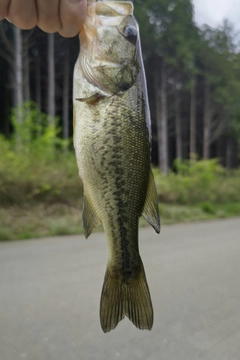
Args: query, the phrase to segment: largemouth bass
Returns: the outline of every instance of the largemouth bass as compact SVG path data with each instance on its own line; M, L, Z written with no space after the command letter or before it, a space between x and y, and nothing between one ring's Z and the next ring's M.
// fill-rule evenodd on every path
M82 218L85 237L89 236L94 228L101 223L106 234L108 245L109 255L100 302L100 320L103 331L107 332L116 327L119 321L126 316L140 329L151 329L153 324L153 308L142 261L139 253L138 238L138 222L141 215L152 225L156 232L160 233L160 224L157 201L157 195L150 163L150 140L151 136L149 108L138 26L133 14L133 6L131 2L117 1L99 1L89 3L87 19L80 33L81 50L74 71L74 144L79 171L84 187L84 198Z

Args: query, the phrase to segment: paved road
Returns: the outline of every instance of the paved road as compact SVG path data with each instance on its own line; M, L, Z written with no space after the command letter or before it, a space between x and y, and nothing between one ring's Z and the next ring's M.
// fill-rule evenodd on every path
M240 360L240 217L235 219L184 225L164 226L159 238L150 227L142 229L140 233L140 247L148 279L155 311L154 327L152 331L140 331L133 326L128 319L124 319L115 330L103 335L100 327L98 314L100 293L107 259L106 243L103 234L93 234L88 241L79 236L63 237L0 244L0 360L15 360L19 359L40 360L178 360Z

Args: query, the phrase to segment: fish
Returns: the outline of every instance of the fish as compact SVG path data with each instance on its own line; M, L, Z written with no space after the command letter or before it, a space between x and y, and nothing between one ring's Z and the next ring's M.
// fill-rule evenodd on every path
M95 227L102 224L107 239L108 249L108 261L100 301L100 321L103 332L110 332L126 315L138 329L151 329L153 325L153 308L144 268L139 251L138 233L139 219L141 214L157 233L161 232L158 208L157 192L151 167L151 123L146 81L142 56L138 24L133 15L133 3L125 1L92 1L88 4L87 17L80 34L80 52L74 68L73 101L73 120L74 132L73 139L79 173L84 188L82 218L85 237L89 237Z

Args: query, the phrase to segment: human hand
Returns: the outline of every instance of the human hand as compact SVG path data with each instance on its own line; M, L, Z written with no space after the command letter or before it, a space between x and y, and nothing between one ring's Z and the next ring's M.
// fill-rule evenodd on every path
M24 30L30 29L37 26L44 31L49 33L58 32L64 37L73 37L79 33L85 19L87 11L87 0L10 0L0 0L0 20L6 18L17 27Z

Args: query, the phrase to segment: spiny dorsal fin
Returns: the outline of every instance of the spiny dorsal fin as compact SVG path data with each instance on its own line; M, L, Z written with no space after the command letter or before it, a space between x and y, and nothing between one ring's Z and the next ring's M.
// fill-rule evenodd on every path
M91 203L88 199L87 196L84 196L83 203L83 208L82 217L84 233L84 234L87 239L95 227L99 225L101 222L96 213Z
M157 197L157 193L153 175L152 170L150 172L148 188L144 207L143 212L142 214L146 221L154 228L157 233L160 233L160 222L158 206Z

